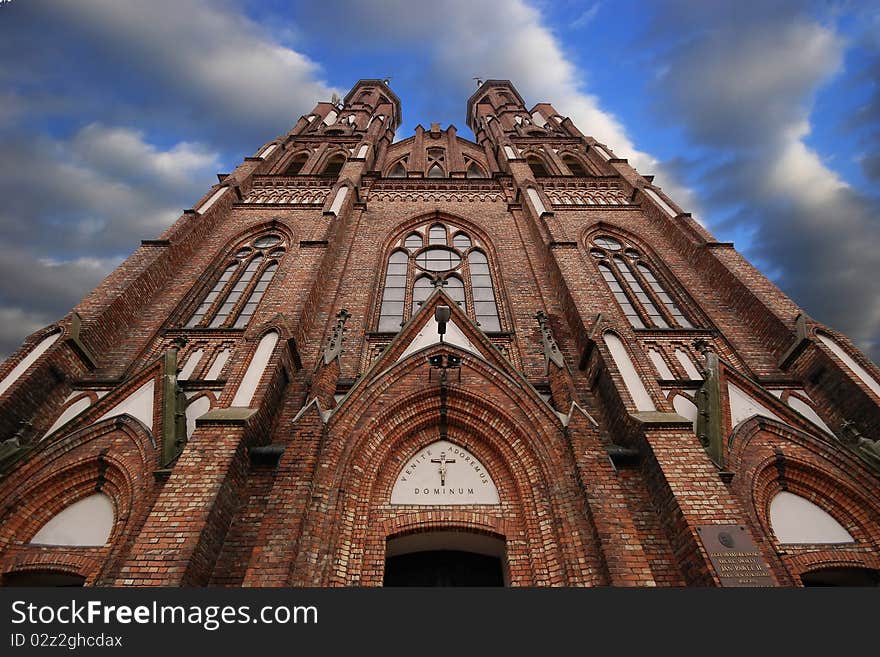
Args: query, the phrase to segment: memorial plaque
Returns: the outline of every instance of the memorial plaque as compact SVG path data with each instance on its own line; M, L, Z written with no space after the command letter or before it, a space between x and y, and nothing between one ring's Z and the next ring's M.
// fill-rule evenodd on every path
M744 527L735 525L703 525L696 528L723 587L771 587L776 585L762 556Z

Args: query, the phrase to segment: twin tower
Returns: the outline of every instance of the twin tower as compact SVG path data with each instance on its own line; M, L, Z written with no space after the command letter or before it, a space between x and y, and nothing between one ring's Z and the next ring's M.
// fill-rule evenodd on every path
M156 239L148 239L67 317L33 334L0 369L0 582L5 585L202 586L366 586L420 584L540 586L726 586L877 585L880 566L880 372L846 337L812 320L727 243L719 242L660 189L546 102L530 108L509 81L487 80L466 103L473 142L435 124L397 142L401 101L382 80L361 80L341 102L321 102L288 133L258 148Z

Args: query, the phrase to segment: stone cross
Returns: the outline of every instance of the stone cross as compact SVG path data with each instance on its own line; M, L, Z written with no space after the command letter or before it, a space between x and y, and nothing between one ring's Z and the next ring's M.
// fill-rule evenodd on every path
M445 480L447 471L446 464L449 463L454 463L457 461L454 459L447 459L445 452L441 452L439 459L432 459L431 462L440 464L438 470L440 475L441 481L441 486L445 486Z

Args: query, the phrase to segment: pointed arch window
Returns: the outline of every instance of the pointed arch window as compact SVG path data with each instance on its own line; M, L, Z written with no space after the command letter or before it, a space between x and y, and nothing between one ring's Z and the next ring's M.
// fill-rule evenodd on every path
M477 321L486 331L500 331L500 323L488 261L484 253L477 250L471 250L468 257L470 268L471 288L474 301L474 310Z
M634 328L659 328L663 329L676 328L690 329L695 327L664 285L657 277L639 249L616 238L606 235L600 235L592 239L590 253L598 262L599 271L627 319Z
M535 156L529 156L526 161L532 172L533 176L538 177L546 177L550 175L543 161Z
M563 157L563 161L568 168L572 175L580 177L585 177L589 175L581 162L571 155Z
M245 328L249 322L276 273L280 259L285 254L285 242L279 234L268 233L240 244L233 254L232 262L228 264L185 325L185 328Z
M302 153L294 156L284 173L284 175L289 176L299 175L308 160L308 154Z
M474 162L471 162L466 170L466 178L487 178L486 174L480 166Z
M442 169L439 165L435 164L428 170L427 178L441 178L446 177Z
M405 161L401 160L396 163L389 173L387 177L398 178L407 178L407 172L405 166Z
M415 314L422 303L429 297L431 292L433 289L433 282L429 276L422 276L417 278L413 287L412 302L412 314Z
M419 310L420 306L433 292L436 286L442 286L447 295L485 331L494 332L502 330L499 308L494 286L490 263L482 245L465 232L443 223L436 222L420 226L401 240L388 259L379 314L378 331L396 331Z
M466 301L464 283L457 275L450 275L446 280L446 291L451 298L461 307L465 306Z
M338 154L329 159L323 171L323 175L328 176L338 177L344 164L345 160L344 156Z

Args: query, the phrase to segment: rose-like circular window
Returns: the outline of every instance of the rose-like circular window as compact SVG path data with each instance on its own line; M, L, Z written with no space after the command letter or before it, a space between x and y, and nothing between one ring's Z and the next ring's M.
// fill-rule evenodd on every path
M442 272L451 270L459 266L461 262L460 256L454 250L444 247L429 247L416 256L416 264L421 268L427 271L436 272Z

